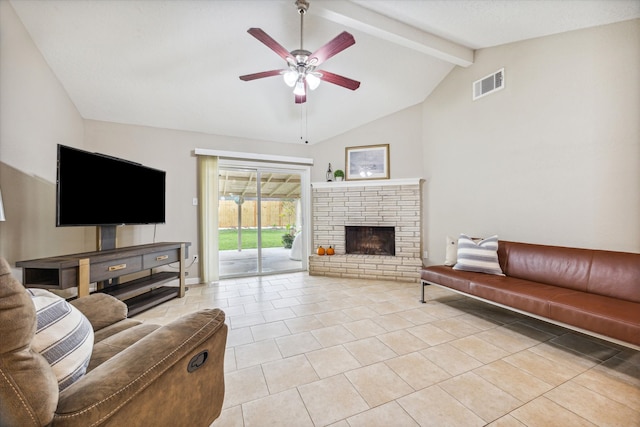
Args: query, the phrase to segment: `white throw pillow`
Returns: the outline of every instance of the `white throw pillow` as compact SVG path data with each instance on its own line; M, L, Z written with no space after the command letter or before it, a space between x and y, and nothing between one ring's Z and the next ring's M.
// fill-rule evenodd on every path
M457 261L457 253L458 249L457 240L447 235L446 240L446 255L444 265L450 266L454 266Z
M489 274L504 276L500 267L497 253L498 245L498 236L496 235L476 242L465 234L461 234L458 240L457 262L452 269L466 271L486 273Z
M37 322L36 334L32 342L32 348L40 353L52 367L57 378L60 391L65 389L85 374L92 352L94 340L94 335L92 326L86 317L76 308L70 304L64 299L44 289L27 289L36 308Z

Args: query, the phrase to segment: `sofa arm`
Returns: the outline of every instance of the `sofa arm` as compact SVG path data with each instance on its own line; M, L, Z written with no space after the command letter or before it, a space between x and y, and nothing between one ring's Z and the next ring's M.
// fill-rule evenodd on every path
M94 369L61 393L54 420L52 425L79 426L110 424L108 425L209 425L221 412L224 395L224 359L227 331L224 312L218 309L209 309L186 315L158 329Z
M127 317L128 309L125 303L110 295L102 293L95 293L85 297L79 298L71 301L70 303L83 313L87 318L93 327L94 332L122 320Z

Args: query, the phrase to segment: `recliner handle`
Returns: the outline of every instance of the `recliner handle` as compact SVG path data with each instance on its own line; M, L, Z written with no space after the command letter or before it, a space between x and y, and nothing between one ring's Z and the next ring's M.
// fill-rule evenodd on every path
M187 372L191 373L203 366L206 361L207 361L208 357L208 350L204 350L193 357L189 362L187 368Z

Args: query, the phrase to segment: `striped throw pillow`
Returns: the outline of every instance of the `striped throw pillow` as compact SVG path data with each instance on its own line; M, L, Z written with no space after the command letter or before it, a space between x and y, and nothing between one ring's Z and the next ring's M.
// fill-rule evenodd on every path
M32 348L43 356L51 366L58 380L59 390L62 391L83 376L86 372L93 348L94 336L92 325L83 314L64 299L43 289L27 289L36 308L37 322L36 334L32 342Z
M467 271L484 273L503 276L504 275L500 267L497 253L498 245L498 236L496 235L476 242L465 234L461 234L458 240L457 262L452 269Z

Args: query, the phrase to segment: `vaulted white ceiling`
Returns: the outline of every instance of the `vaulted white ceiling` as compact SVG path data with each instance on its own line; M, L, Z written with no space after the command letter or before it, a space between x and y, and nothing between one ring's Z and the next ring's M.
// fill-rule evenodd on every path
M293 0L185 0L181 1L145 0L11 0L11 3L41 52L84 118L98 120L289 143L316 143L423 101L454 66L469 66L473 61L474 50L521 40L640 17L640 0L458 0L405 1L401 0L312 0L304 21L304 48L312 52L346 29L355 36L356 44L323 63L321 68L362 82L355 92L325 82L301 105L295 105L292 92L279 76L246 82L239 80L240 75L286 67L284 60L246 32L251 27L259 27L289 50L300 49L300 19Z

